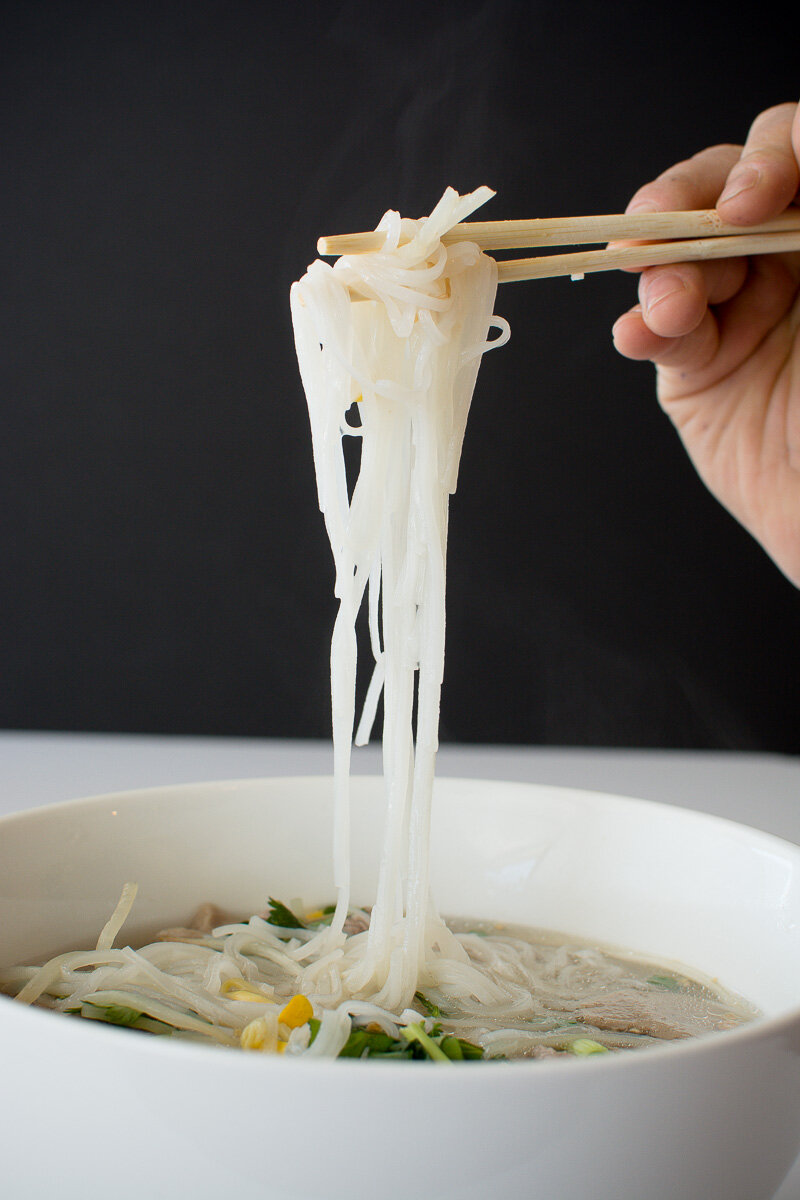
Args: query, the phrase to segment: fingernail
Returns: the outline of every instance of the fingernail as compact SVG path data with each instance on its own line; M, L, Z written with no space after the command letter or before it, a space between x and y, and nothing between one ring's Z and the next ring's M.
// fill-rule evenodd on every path
M727 180L725 187L719 198L717 203L726 202L755 186L760 180L760 171L752 166L740 166L734 170Z
M680 276L661 272L643 286L642 304L645 315L649 315L660 304L666 300L685 291L684 282Z
M640 304L637 304L617 318L612 327L612 336L614 336L617 327L627 320L632 316L640 316L642 312L642 308Z

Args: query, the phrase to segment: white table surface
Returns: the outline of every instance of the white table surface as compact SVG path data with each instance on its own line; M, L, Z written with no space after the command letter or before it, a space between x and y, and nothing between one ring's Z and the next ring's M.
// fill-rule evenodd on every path
M438 773L447 776L520 780L566 786L581 787L673 803L737 820L800 843L800 760L774 755L739 753L446 746L439 752ZM329 774L333 765L330 744L323 742L93 734L0 732L0 815L80 796L162 784L276 775ZM374 774L380 770L379 748L368 747L354 754L354 771ZM800 1159L774 1199L800 1200Z

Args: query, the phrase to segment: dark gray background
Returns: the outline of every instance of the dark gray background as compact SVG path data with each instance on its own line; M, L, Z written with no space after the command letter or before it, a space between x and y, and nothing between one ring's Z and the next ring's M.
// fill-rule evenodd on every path
M199 3L5 4L0 61L0 726L22 728L326 736L329 728L327 645L334 611L330 557L315 499L306 412L294 359L287 290L313 257L318 234L372 227L389 206L414 216L428 212L448 183L463 191L487 182L499 193L481 215L498 218L621 211L635 187L676 160L714 141L741 141L759 109L796 96L784 29L723 20L714 6L447 2L431 5ZM615 356L609 327L636 295L630 276L504 285L496 308L512 322L512 344L487 358L479 381L451 518L448 654L442 717L443 739L531 743L796 749L800 747L800 596L701 486L654 399L652 369Z

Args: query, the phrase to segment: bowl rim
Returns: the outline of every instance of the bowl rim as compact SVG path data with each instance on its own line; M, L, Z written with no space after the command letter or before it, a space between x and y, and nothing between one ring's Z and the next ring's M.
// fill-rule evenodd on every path
M781 849L800 856L800 844L750 824L679 803L634 796L621 793L527 780L502 780L478 777L437 775L434 780L434 805L437 791L443 786L448 788L463 785L498 788L508 792L524 793L530 791L589 799L642 811L656 811L665 816L669 814L677 820L724 829L730 834L756 841L771 849ZM0 815L0 828L14 823L40 820L62 812L76 811L109 801L129 802L139 798L146 799L158 793L211 792L217 789L255 789L265 784L285 786L332 785L333 775L320 773L303 775L247 776L182 782L106 791L24 808ZM367 785L378 786L383 784L383 777L372 772L350 776L350 784L356 788Z

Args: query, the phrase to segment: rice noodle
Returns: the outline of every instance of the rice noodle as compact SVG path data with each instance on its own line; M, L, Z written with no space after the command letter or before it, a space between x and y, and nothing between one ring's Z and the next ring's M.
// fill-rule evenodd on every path
M355 723L356 621L367 588L369 592L369 628L375 665L355 742L367 741L382 691L384 706L383 740L386 818L377 894L367 938L348 948L341 974L345 994L369 997L395 1011L410 1003L441 923L430 905L428 853L430 813L444 657L445 583L448 496L455 489L464 430L481 354L508 339L508 325L492 315L497 279L496 264L468 242L445 248L439 238L493 194L485 187L465 197L449 188L428 218L414 223L389 212L378 225L388 236L381 252L340 258L333 267L317 260L290 293L299 365L308 403L318 495L334 557L339 608L332 639L331 664L335 783L334 860L337 907L331 927L320 939L320 950L344 942L343 925L350 904L348 775ZM360 467L352 487L347 482L343 446L344 436L361 438ZM348 424L347 413L357 401L360 426ZM501 327L501 337L488 341L490 326ZM416 703L416 737L411 717Z
M111 948L116 937L126 920L134 903L138 889L138 884L129 882L124 885L118 902L111 916L99 935L96 948L101 951Z

